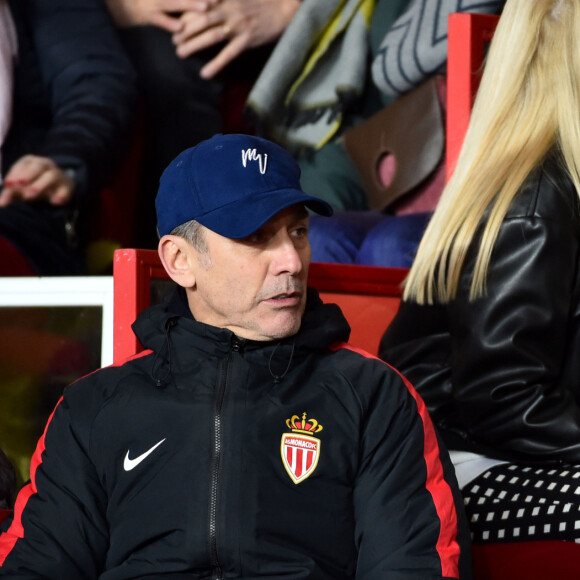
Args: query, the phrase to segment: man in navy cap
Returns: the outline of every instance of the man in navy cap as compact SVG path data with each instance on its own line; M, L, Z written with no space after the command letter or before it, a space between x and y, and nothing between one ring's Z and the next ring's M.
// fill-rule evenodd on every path
M327 203L307 195L301 189L299 167L284 150L270 142L238 135L220 135L182 153L171 163L162 176L156 203L160 240L159 253L164 266L171 278L186 289L189 307L195 319L220 327L229 328L237 337L263 341L283 338L298 332L306 303L306 282L310 257L307 207L320 214L330 216L333 210Z
M133 328L148 351L118 367L100 370L68 387L52 416L33 459L30 483L19 493L12 523L0 537L0 572L14 577L131 579L150 578L387 579L470 578L469 537L453 470L420 398L409 383L387 364L348 345L349 326L336 305L322 303L315 290L306 287L309 263L308 210L330 216L329 205L301 191L298 166L287 152L271 142L245 135L218 135L180 154L163 173L156 202L161 261L178 288L166 301L141 313Z

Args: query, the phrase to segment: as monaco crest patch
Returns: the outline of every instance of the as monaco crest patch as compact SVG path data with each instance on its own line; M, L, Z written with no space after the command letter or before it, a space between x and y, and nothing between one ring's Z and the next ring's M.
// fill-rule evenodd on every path
M292 433L283 433L281 441L281 455L284 466L289 476L295 484L299 484L310 476L315 471L320 457L321 440L313 436L324 428L314 419L306 419L306 413L303 413L301 420L298 415L293 415L291 418L286 420L286 424Z

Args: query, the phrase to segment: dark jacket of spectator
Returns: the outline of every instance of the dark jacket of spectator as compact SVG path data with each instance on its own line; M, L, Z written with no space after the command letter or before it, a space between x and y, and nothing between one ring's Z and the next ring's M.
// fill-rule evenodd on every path
M50 261L50 252L59 250L58 244L71 244L72 233L81 234L86 230L81 219L74 233L72 227L79 210L111 179L131 138L138 98L135 72L122 47L108 13L100 1L94 0L19 0L10 2L18 40L18 54L14 75L14 97L12 121L3 150L2 170L5 174L12 164L24 155L31 154L47 157L74 175L75 186L73 202L62 208L42 202L34 203L15 202L0 211L0 233L27 255L41 273L62 273L56 264L45 268ZM54 231L48 233L47 227L53 227ZM37 221L39 229L31 227ZM42 247L46 242L49 249Z

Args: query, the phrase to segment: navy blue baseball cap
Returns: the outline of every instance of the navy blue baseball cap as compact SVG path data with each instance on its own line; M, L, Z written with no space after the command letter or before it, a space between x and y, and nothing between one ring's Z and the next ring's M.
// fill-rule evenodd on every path
M280 211L292 205L301 203L320 215L329 216L333 213L332 207L323 200L306 194L300 186L300 169L293 157L283 148L267 140L255 136L238 134L219 134L181 153L171 162L162 175L156 201L158 232L160 236L168 234L176 227L190 220L195 220L214 232L229 238L238 239L249 236Z

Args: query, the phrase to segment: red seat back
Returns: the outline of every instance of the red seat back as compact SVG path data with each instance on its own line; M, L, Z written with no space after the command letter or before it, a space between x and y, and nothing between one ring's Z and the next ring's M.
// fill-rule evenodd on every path
M449 16L448 25L447 91L446 161L447 179L451 175L459 153L468 124L473 103L481 78L486 49L492 37L499 20L499 15L463 13L454 13Z

